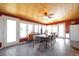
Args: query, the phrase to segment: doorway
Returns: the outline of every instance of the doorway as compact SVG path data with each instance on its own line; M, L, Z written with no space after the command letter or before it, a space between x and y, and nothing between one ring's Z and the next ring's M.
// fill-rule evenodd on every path
M17 23L16 18L9 17L7 16L3 16L4 20L3 18L4 22L4 42L3 40L4 44L4 47L13 45L18 43L17 32Z

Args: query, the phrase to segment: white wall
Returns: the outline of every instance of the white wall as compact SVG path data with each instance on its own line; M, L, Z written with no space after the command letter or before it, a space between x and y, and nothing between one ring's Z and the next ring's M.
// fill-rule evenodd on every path
M70 39L73 41L79 41L79 25L71 25L70 28Z

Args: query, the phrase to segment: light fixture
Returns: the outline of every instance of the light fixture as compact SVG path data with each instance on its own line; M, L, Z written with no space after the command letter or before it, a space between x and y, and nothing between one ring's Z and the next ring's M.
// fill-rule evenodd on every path
M49 14L46 12L42 13L44 14L43 18L47 19L48 18L52 18L53 14Z

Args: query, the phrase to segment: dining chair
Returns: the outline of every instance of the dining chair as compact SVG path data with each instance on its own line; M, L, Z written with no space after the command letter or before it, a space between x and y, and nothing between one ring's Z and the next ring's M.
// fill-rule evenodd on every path
M37 42L37 38L36 35L33 35L33 48L34 48Z
M40 38L39 41L39 51L43 46L43 48L47 48L46 42L46 38Z
M38 46L39 50L40 50L41 47L44 46L44 39L42 38L40 38L35 35L33 35L33 48L37 49Z
M45 47L48 48L49 48L49 45L51 41L51 35L49 35L46 39L46 43Z
M51 35L50 41L51 39L50 43L51 41L51 45L54 43L52 43L54 40L54 35Z
M48 47L49 45L50 43L52 47L53 35L49 35L49 37L47 39Z

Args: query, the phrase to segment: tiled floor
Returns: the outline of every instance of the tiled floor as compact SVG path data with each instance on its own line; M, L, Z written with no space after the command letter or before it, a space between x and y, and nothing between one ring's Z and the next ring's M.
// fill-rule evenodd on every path
M0 56L75 56L79 55L79 51L78 51L74 49L70 46L70 41L67 39L63 39L57 38L55 42L52 43L54 44L47 49L43 49L40 51L37 49L33 48L33 47L32 43L27 43L19 45L8 47L0 50Z

